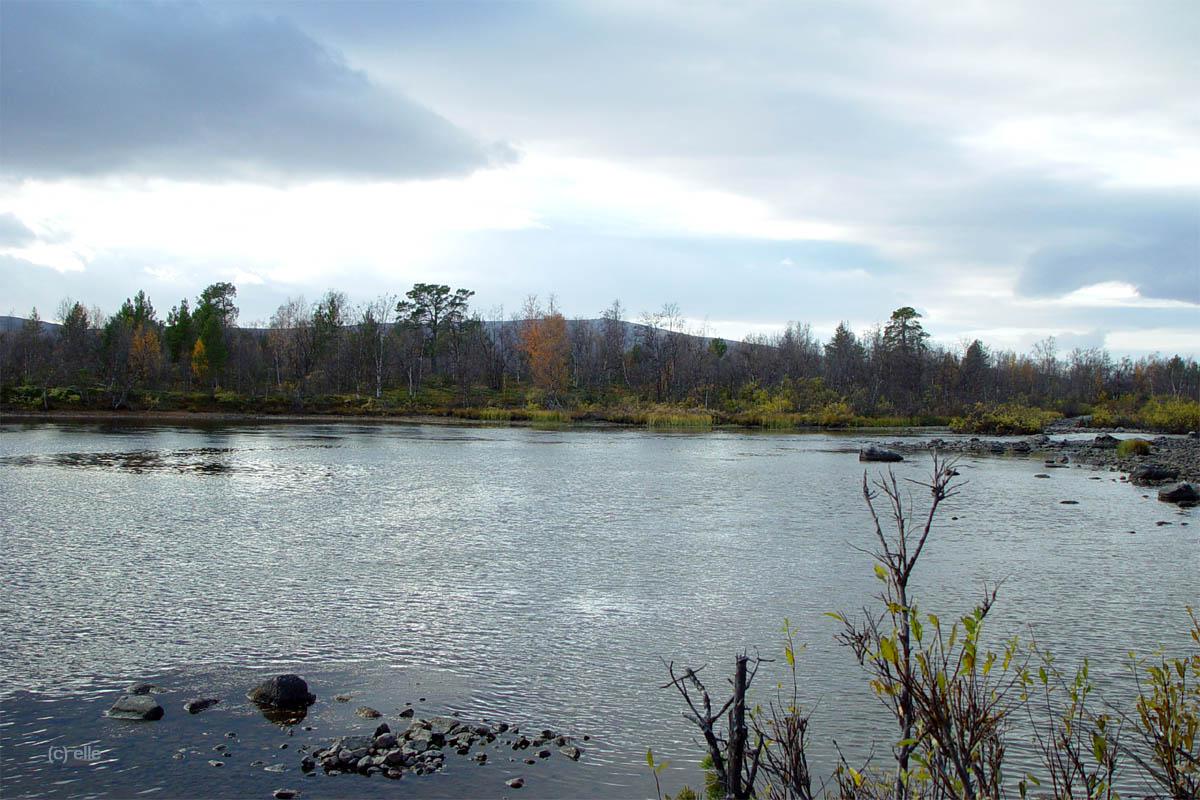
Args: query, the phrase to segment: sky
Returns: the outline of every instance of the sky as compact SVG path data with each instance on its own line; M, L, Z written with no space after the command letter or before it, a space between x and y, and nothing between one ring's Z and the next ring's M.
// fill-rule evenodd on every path
M915 307L935 341L956 349L978 337L992 349L1025 352L1052 335L1060 351L1103 346L1115 355L1200 354L1200 4L1193 0L948 2L943 0L752 3L639 0L484 2L78 2L6 0L0 5L0 314L53 316L67 296L113 313L124 299L144 289L160 313L218 280L236 284L241 325L264 324L288 298L344 291L354 305L405 292L419 281L473 289L472 307L486 318L513 315L529 295L554 299L568 317L594 318L618 299L631 321L674 305L694 331L737 339L803 322L824 341L842 320L861 334L902 306Z

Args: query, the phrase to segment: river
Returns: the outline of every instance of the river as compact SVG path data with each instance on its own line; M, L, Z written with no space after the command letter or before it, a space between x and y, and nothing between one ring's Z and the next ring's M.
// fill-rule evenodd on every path
M660 776L666 792L699 780L696 738L667 682L665 662L701 666L718 694L741 647L769 658L757 682L760 701L784 675L780 629L787 618L806 647L798 656L802 701L814 709L812 763L819 775L832 768L832 737L851 755L895 737L850 653L832 641L838 624L824 612L857 610L878 591L868 555L873 535L860 491L864 467L854 453L879 437L860 433L657 432L649 430L373 424L249 424L21 423L0 423L0 633L0 764L5 796L267 796L280 785L300 788L306 797L503 795L507 776L525 776L524 797L649 797L656 793L644 751L672 762ZM1087 655L1105 694L1119 703L1129 692L1125 653L1186 647L1184 606L1200 601L1200 514L1157 502L1149 492L1088 468L1051 470L1051 479L1035 479L1040 460L981 456L960 461L963 491L946 503L911 584L923 607L946 618L970 609L985 583L1003 582L989 630L1043 641L1067 669ZM443 774L399 780L300 774L298 748L374 727L352 714L363 703L393 719L401 708L554 729L578 737L585 753L577 764L559 756L529 766L515 753L497 753L484 767L452 755ZM242 697L262 676L300 672L319 698L301 727L281 728L260 717ZM137 725L104 719L103 711L136 679L166 686L164 720ZM192 718L180 704L198 693L222 697L222 704ZM89 758L56 762L50 747L88 744ZM927 478L927 459L894 465L901 478ZM224 768L209 766L213 746L233 742Z

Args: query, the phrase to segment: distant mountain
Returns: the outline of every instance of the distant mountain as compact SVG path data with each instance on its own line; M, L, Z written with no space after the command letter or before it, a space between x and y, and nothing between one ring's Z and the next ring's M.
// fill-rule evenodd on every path
M621 321L624 332L623 348L628 350L640 340L644 340L651 328L641 323ZM581 329L589 330L596 335L601 335L606 319L567 319L568 332L572 334ZM10 316L0 316L0 333L18 330L25 324L26 318ZM504 326L515 323L511 321L485 321L484 325L494 339L498 334ZM62 325L41 320L43 335L56 336ZM680 334L690 339L700 339L706 347L715 337L700 336ZM258 328L240 328L250 333L265 333L268 329ZM727 343L735 350L740 343L731 341ZM658 329L657 334L662 335L669 333L664 329Z
M4 332L14 330L20 330L26 322L26 318L15 317L11 316L0 316L0 332ZM48 322L42 319L41 324L43 334L48 336L52 335L56 335L61 326L56 323Z

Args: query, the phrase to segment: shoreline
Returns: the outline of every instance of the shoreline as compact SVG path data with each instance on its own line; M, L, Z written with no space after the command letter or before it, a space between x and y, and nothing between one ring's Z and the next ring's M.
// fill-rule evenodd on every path
M909 438L886 442L886 447L908 456L932 450L960 455L1001 456L1032 458L1042 455L1116 472L1130 473L1144 464L1165 467L1177 471L1177 480L1200 484L1200 439L1190 435L1166 435L1143 431L1066 427L1059 424L1045 433L1022 437L986 438L951 433L943 426L905 426L898 428L875 428L871 427L767 429L772 433L831 433L878 436L895 435L898 429ZM649 426L583 418L559 422L514 419L506 420L483 420L466 417L425 414L390 415L297 413L275 414L236 412L169 410L38 410L0 411L0 424L15 421L44 422L110 422L121 421L174 424L377 424L464 427L572 427L598 429L643 429ZM1151 446L1148 455L1117 455L1112 433L1128 434L1127 438L1144 438ZM698 428L664 426L658 430L670 431L721 430L763 431L750 425L724 424ZM1066 434L1094 434L1093 438L1066 438ZM947 439L928 434L944 431L955 438Z

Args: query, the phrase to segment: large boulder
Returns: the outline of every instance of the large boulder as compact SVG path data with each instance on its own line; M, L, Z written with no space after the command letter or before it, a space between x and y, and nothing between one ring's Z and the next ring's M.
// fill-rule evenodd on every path
M1129 479L1134 485L1145 486L1158 484L1176 480L1179 472L1173 468L1163 467L1151 464L1143 464L1135 468L1130 474Z
M903 461L903 457L898 453L894 451L872 445L859 449L858 461L873 462L898 462Z
M1102 434L1095 437L1093 441L1094 446L1104 449L1114 449L1118 447L1120 440L1109 434Z
M156 720L163 717L164 710L154 699L147 694L131 694L123 696L114 703L107 713L108 717L117 719L138 720Z
M1158 493L1158 498L1160 501L1176 503L1195 503L1200 502L1200 492L1188 482L1181 482L1171 486L1160 489Z
M306 682L296 674L285 674L270 678L248 692L246 697L258 705L281 709L305 709L316 701L316 696L308 690Z

